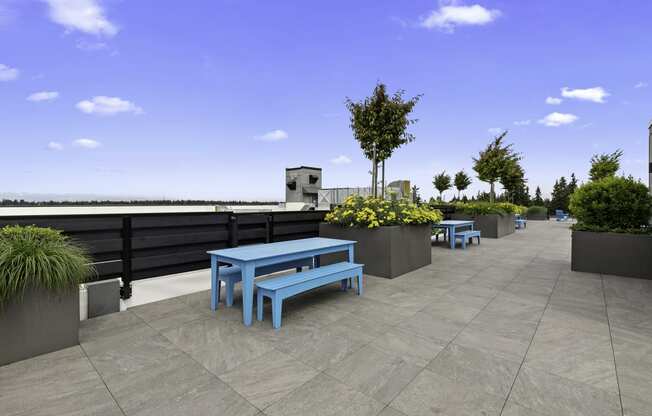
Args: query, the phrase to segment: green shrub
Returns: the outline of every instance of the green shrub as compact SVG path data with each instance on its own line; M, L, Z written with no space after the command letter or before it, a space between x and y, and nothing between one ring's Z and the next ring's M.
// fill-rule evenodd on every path
M483 215L496 214L500 215L517 214L521 214L525 212L525 207L510 203L505 202L497 203L479 201L474 202L469 202L465 203L459 202L455 204L455 212L471 215Z
M356 227L376 228L382 226L437 223L443 219L442 213L425 205L417 205L405 200L397 200L388 201L378 198L364 198L360 196L349 196L343 204L330 211L325 217L326 222L343 226Z
M528 216L547 215L547 208L544 206L530 206L529 208L528 206L526 213Z
M649 232L650 211L652 207L652 198L649 194L648 188L643 184L630 178L620 177L608 177L595 181L589 182L579 187L571 197L570 208L571 213L576 217L578 222L573 228L577 230L631 232Z
M55 292L77 289L78 285L90 277L94 270L90 264L91 260L84 250L73 243L58 231L48 228L41 228L33 226L6 226L0 230L0 306L9 300L16 298L21 298L26 290L34 288L40 288Z

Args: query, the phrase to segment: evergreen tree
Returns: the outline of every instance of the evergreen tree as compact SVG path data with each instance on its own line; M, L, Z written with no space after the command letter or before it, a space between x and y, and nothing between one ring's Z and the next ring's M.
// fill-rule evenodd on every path
M542 197L542 193L540 188L541 187L537 186L535 191L535 195L533 199L532 200L532 204L535 206L544 206L544 201Z
M568 191L568 184L566 178L562 176L561 178L556 181L553 187L550 204L550 209L554 211L555 210L561 210L568 211L569 199L570 195Z

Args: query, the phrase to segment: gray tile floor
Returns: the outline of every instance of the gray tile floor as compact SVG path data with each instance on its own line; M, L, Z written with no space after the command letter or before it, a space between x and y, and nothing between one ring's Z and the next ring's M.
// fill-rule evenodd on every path
M367 277L364 297L338 291L337 284L290 300L285 308L282 329L273 331L268 306L265 320L248 329L242 325L240 307L209 311L209 293L203 292L133 308L128 311L83 322L80 334L81 345L0 368L0 415L384 415L513 415L614 415L640 416L652 414L652 281L570 272L570 234L567 223L530 222L527 229L497 241L488 239L463 251L434 246L432 265L393 280Z

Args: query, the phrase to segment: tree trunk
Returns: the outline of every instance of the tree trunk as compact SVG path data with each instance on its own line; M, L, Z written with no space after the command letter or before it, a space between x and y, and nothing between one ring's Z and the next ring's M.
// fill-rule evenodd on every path
M490 185L490 202L493 203L495 202L495 193L494 182L491 182Z
M381 193L382 199L385 199L385 160L382 161L381 187Z
M376 150L376 146L374 142L373 148L372 169L372 187L371 191L372 193L372 197L377 197L377 169Z

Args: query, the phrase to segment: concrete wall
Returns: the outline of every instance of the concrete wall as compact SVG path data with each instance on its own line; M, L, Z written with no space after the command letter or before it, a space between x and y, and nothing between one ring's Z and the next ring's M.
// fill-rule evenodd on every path
M286 194L285 202L300 202L317 205L318 190L322 188L322 172L320 168L315 168L302 166L297 168L286 168L286 184L285 188ZM311 183L311 177L317 179Z

